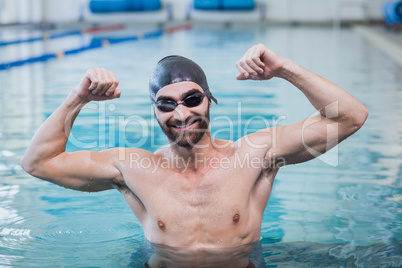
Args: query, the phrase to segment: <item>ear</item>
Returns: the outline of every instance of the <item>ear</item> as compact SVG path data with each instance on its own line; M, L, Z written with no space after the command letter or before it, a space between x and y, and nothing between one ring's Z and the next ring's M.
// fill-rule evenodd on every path
M209 109L210 108L212 107L212 103L209 99L208 101L209 105Z

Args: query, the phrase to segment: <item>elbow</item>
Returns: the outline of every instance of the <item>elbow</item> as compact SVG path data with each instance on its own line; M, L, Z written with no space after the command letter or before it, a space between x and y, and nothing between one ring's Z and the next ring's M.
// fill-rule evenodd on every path
M358 130L363 126L367 119L369 114L369 112L366 106L362 105L361 104L361 108L358 110L353 118L352 123L352 133L356 132Z
M25 155L24 155L20 162L21 167L28 173L32 175L33 175L35 171L34 169L34 165L29 161Z
M369 114L369 112L366 106L362 105L357 122L358 127L361 128L363 126L367 119Z
M20 162L21 167L29 174L35 177L39 177L38 170L38 162L29 157L25 154L22 158Z

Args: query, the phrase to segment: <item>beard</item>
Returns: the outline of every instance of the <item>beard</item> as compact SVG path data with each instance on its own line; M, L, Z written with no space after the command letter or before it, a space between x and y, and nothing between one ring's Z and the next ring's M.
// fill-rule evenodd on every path
M201 139L205 133L209 130L209 120L210 122L209 113L209 106L204 115L197 114L189 117L184 121L170 120L164 124L157 119L158 123L170 142L177 145L181 147L189 148L193 148ZM174 125L186 125L190 123L198 124L198 127L185 131L177 131Z

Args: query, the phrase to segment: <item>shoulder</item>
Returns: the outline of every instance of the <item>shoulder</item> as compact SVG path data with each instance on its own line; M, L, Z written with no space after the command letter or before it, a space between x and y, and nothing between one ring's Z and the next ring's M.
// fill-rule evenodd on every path
M114 148L103 151L104 154L106 154L112 164L121 171L122 170L128 166L135 164L136 161L140 161L143 159L155 159L160 158L160 155L155 154L147 150L138 148L130 148L116 147L118 148Z
M167 145L165 146L161 148L160 148L153 153L155 156L159 157L163 157L169 152L169 148Z
M162 164L163 158L160 154L156 154L144 149L136 148L114 148L103 151L105 153L109 155L109 160L113 166L119 170L121 175L117 180L122 184L129 186L130 190L133 186L128 185L129 182L141 180L145 179L149 179L149 172L156 170L155 166Z
M233 147L235 143L233 141L229 140L218 139L212 138L211 141L212 145L217 148L231 148Z

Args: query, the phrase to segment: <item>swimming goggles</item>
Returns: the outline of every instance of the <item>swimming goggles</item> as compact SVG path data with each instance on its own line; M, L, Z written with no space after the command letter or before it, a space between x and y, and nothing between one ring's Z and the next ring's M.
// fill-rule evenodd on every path
M203 93L198 93L192 94L184 98L181 102L177 102L173 100L167 99L162 99L155 102L154 103L158 110L162 112L169 112L174 111L177 106L181 104L185 105L185 106L190 108L195 107L201 104L205 96L205 92Z

